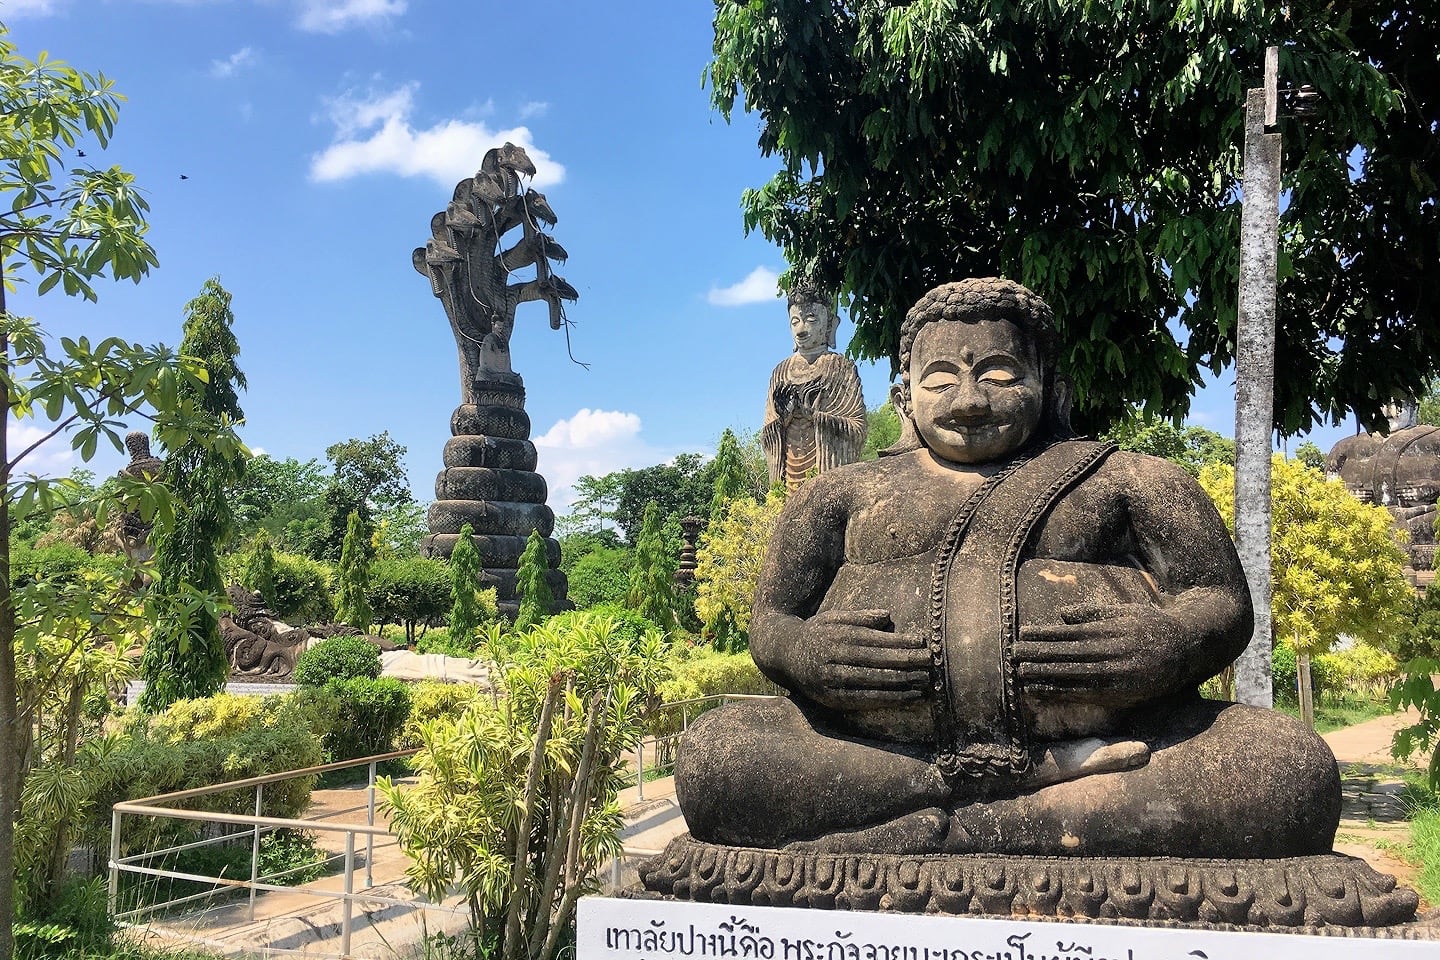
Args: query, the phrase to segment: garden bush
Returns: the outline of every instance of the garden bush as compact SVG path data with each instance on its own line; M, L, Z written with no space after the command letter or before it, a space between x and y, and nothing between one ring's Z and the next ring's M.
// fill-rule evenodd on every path
M424 725L438 719L454 721L471 705L482 697L489 698L489 694L470 684L433 681L425 681L411 686L411 701L410 710L396 743L395 749L413 749L422 746L420 730Z
M634 561L634 551L623 547L598 547L587 552L576 561L568 572L568 599L578 609L587 609L603 604L617 604L623 602L629 589L631 573Z
M332 598L332 571L328 565L301 555L278 552L274 553L274 597L265 597L267 605L277 619L299 625L328 622L335 616Z
M1350 696L1368 699L1383 699L1390 685L1398 676L1398 665L1395 657L1367 643L1356 643L1317 657L1332 695Z
M605 603L587 609L570 611L558 614L547 621L547 625L562 630L569 630L596 617L604 617L615 621L614 633L619 639L632 646L651 631L658 631L659 627L644 615L619 603Z
M323 686L332 680L345 680L355 678L377 678L381 672L382 662L379 649L369 641L360 636L340 636L321 641L298 655L292 677L295 683L306 686Z
M100 782L94 804L89 807L88 839L95 849L107 849L111 807L117 802L318 765L323 761L322 737L315 726L325 724L325 714L310 698L293 695L264 697L223 694L208 698L178 701L160 714L127 713L118 732L105 743L104 761L94 772ZM267 817L296 818L308 804L315 777L299 777L265 786L262 813ZM179 803L185 808L248 814L254 814L254 791L246 789L200 797ZM151 823L132 817L123 838L128 849L179 829L194 832L196 826L168 821Z
M409 714L411 699L408 685L396 678L373 678L360 676L344 679L333 679L325 684L324 691L335 699L335 723L323 740L329 763L389 752L395 749L395 742Z
M375 622L382 624L396 624L404 626L407 643L415 643L417 627L427 627L443 622L451 606L451 576L448 566L442 561L417 557L379 560L371 566L367 594Z
M685 647L673 645L671 660L671 677L660 685L658 693L664 703L673 703L726 693L766 695L780 693L779 689L760 672L748 651L735 653L716 652L707 647ZM664 710L654 713L651 722L651 733L661 735L677 732L682 722L680 711ZM700 713L717 706L715 703L693 705L688 711L691 720Z

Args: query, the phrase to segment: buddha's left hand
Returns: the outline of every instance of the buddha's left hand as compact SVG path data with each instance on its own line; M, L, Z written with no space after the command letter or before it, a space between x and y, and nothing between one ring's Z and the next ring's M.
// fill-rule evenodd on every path
M1056 693L1075 699L1100 701L1122 705L1139 703L1161 694L1171 687L1177 663L1187 655L1187 632L1182 621L1151 603L1116 604L1079 603L1058 609L1062 623L1023 625L1013 651L1019 677L1029 692Z

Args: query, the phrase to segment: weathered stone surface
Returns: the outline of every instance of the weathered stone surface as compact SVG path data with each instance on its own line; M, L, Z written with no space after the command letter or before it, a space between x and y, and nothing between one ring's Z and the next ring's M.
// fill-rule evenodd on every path
M234 611L220 616L219 628L233 674L241 677L281 681L290 679L298 656L305 648L312 634L304 629L296 629L274 620L259 593L231 585L226 591Z
M853 362L833 350L838 317L833 308L833 298L803 280L791 286L788 310L795 352L775 367L770 380L761 435L772 483L783 483L790 492L798 488L807 478L858 460L864 447L868 424L858 373Z
M447 441L443 453L443 463L446 468L465 467L484 467L501 469L534 470L537 463L537 450L529 440L512 440L486 436L456 436Z
M708 713L690 727L677 761L677 795L694 837L705 844L852 858L862 872L897 856L1150 857L1273 860L1324 855L1331 849L1340 809L1339 777L1329 748L1302 724L1277 712L1201 699L1197 688L1243 650L1251 631L1251 602L1233 545L1213 505L1192 478L1171 463L1073 437L1068 425L1067 388L1054 373L1055 344L1049 308L1024 287L995 278L944 285L923 297L901 327L902 382L894 394L905 431L888 456L822 473L790 496L772 537L756 592L749 647L762 672L790 692L789 699L738 702ZM709 871L719 852L684 862Z
M414 268L428 279L446 311L458 349L462 401L450 418L452 438L446 443L434 501L428 515L429 535L421 546L426 556L449 557L463 525L469 523L487 564L509 570L495 582L501 611L512 614L517 608L513 584L520 551L511 548L537 530L546 539L552 567L559 567L559 545L550 539L555 515L545 504L548 492L544 479L536 472L536 449L529 439L532 424L524 409L525 393L522 379L512 370L509 346L517 305L530 301L546 302L553 329L564 325L563 303L579 298L573 287L552 271L551 259L565 259L566 253L540 226L557 220L544 195L523 187L522 179L534 175L534 167L524 150L508 143L487 152L476 175L457 184L451 204L431 218L432 239L412 253ZM512 283L511 272L533 267L533 280ZM550 579L560 581L562 599L564 575L556 569ZM519 228L522 236L512 243L506 236Z
M1278 859L1227 860L1154 858L839 855L721 846L703 843L685 835L672 841L662 855L642 865L639 872L646 889L674 899L716 903L935 914L1147 920L1263 927L1386 926L1414 920L1418 897L1358 859L1335 854Z
M1407 553L1412 571L1433 571L1436 551L1435 524L1440 487L1440 427L1415 424L1413 406L1395 407L1388 434L1363 433L1343 439L1332 448L1326 459L1327 475L1340 478L1350 493L1362 502L1384 506L1389 510L1396 526L1408 535Z

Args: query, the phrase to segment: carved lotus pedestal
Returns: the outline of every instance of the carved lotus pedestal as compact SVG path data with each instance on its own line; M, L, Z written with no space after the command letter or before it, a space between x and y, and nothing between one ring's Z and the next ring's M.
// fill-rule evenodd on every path
M476 403L459 405L451 417L451 438L443 448L443 470L436 477L435 498L427 514L430 535L421 542L424 555L449 558L464 524L470 523L488 583L496 588L500 611L513 616L518 608L516 597L516 572L530 532L537 531L545 538L549 565L547 576L554 601L563 605L567 589L566 577L558 568L560 556L559 543L551 537L555 516L546 503L548 489L544 477L536 472L537 451L530 439L531 422L524 408L525 392L520 376L514 375L509 379L485 381L476 386Z
M751 906L775 906L902 913L1031 918L1066 918L1203 926L1286 928L1381 928L1408 923L1390 934L1427 939L1440 938L1440 927L1414 923L1418 896L1360 860L1337 854L1263 860L1230 860L1129 857L1084 858L971 855L926 855L827 854L723 846L696 841L687 834L673 840L664 852L639 868L645 895L671 900Z

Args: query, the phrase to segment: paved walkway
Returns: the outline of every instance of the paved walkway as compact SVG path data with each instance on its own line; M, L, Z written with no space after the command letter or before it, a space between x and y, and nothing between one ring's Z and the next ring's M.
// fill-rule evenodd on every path
M1410 843L1410 830L1403 800L1405 768L1391 757L1390 746L1394 731L1415 721L1417 715L1412 712L1384 716L1323 735L1339 762L1342 781L1342 812L1334 849L1338 852L1364 859L1378 871L1395 876L1400 882L1413 887L1417 868L1398 854ZM1421 770L1428 762L1428 756L1411 757L1409 766Z

